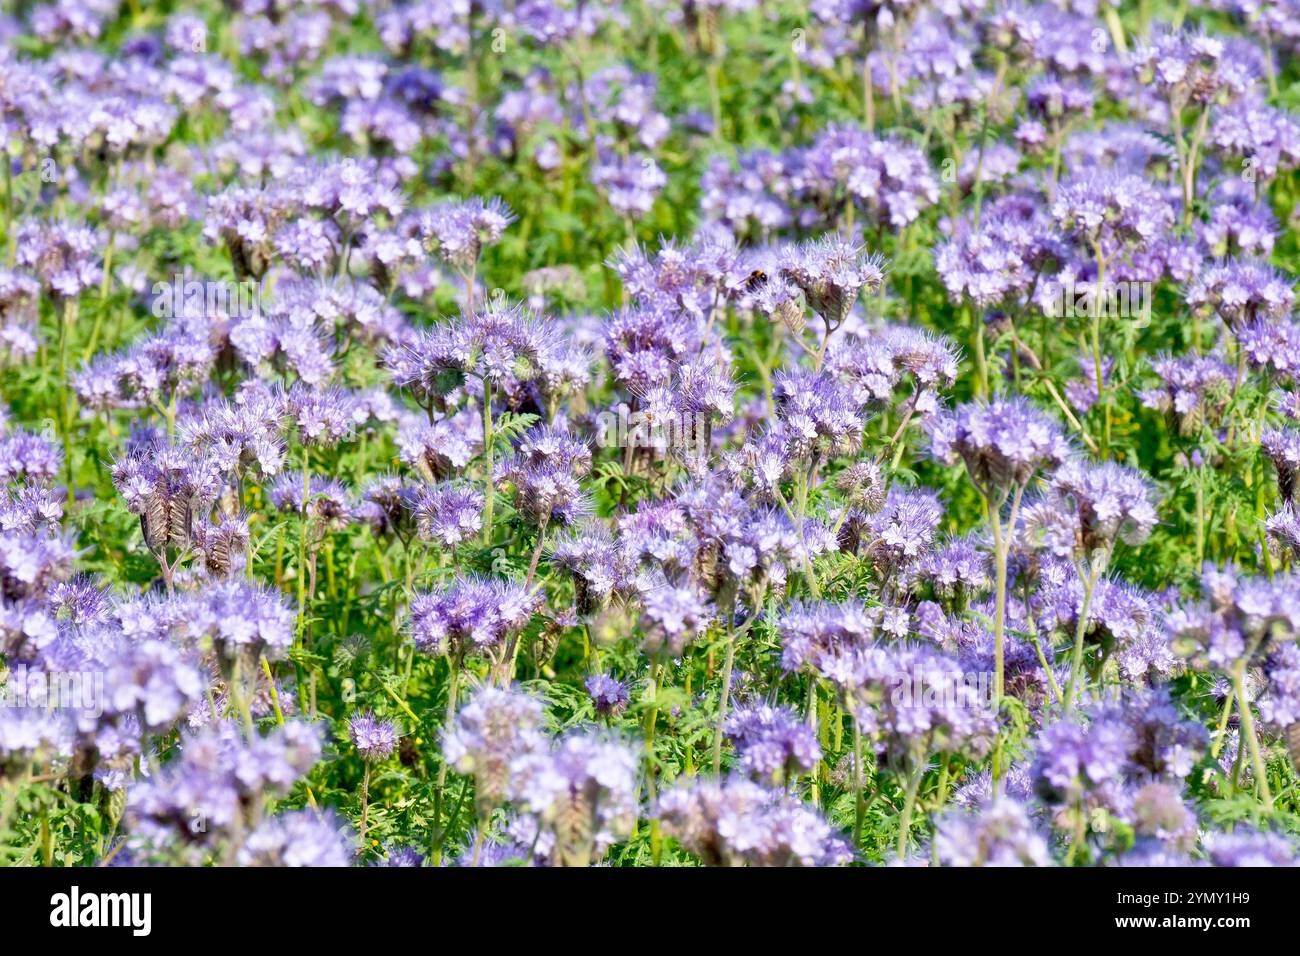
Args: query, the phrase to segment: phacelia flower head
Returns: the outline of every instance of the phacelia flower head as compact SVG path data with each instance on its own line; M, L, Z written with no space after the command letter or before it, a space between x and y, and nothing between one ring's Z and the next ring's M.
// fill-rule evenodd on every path
M935 838L935 849L941 865L1002 867L1047 866L1051 861L1046 840L1034 823L1026 806L1012 797L1004 796L973 812L952 810L940 817Z
M936 458L947 463L963 460L974 485L986 495L996 495L1016 486L1026 486L1037 471L1055 468L1068 457L1070 448L1058 424L1021 398L998 399L988 403L972 403L960 406L953 412L936 416L930 425L931 447Z
M375 762L387 759L393 752L397 744L397 733L395 725L390 721L380 719L367 711L356 715L349 720L348 727L349 736L359 755L366 761Z
M449 653L458 658L469 653L482 654L497 648L507 637L517 633L525 626L540 603L540 597L509 581L474 577L455 578L444 590L416 594L411 603L410 629L417 649L424 653L435 655Z
M841 866L853 859L851 850L814 809L781 790L773 790L740 778L732 778L722 781L698 778L662 793L655 811L667 834L709 866Z
M742 767L758 781L770 784L780 784L812 769L822 757L815 730L790 709L762 704L737 708L728 718L725 727L726 734L735 743Z
M1117 541L1133 546L1142 544L1149 536L1157 520L1154 491L1149 480L1136 469L1111 462L1094 463L1080 458L1071 458L1055 470L1048 484L1054 503L1061 505L1071 518L1074 531L1074 552L1085 556L1112 549Z
M584 684L596 713L605 716L616 716L624 710L629 702L629 695L627 685L605 672L588 676Z
M637 783L638 753L627 744L594 731L569 731L549 748L532 751L517 757L510 768L512 797L521 810L534 815L542 828L549 831L555 840L551 858L561 865L589 865L603 856L608 847L629 834L637 818Z
M484 247L496 244L515 217L504 202L496 198L485 201L477 197L461 202L447 202L424 211L418 218L418 230L421 237L445 262L459 269L467 270L476 264Z
M873 294L884 281L883 259L869 256L857 243L835 236L830 236L802 244L787 251L780 262L780 274L801 289L809 306L832 328L838 326L849 314L860 293Z
M520 691L487 686L479 690L457 713L452 726L443 731L443 756L458 773L473 777L475 784L475 798L483 818L511 795L511 782L516 762L525 755L545 751L545 738L541 731L542 705L537 699Z

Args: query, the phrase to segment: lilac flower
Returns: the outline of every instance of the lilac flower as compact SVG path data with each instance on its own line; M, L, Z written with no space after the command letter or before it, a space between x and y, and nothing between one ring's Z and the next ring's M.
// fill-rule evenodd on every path
M943 516L943 510L935 494L928 491L891 488L882 507L876 512L866 515L851 515L841 530L841 549L856 553L861 551L871 562L881 576L886 579L907 568L922 557L932 546Z
M630 832L637 818L637 777L638 755L629 745L594 732L570 731L548 749L529 751L515 759L510 768L512 798L521 810L534 815L540 828L549 831L555 842L550 856L560 865L589 865L603 856L608 848Z
M304 867L345 867L352 864L354 837L349 826L331 809L322 810L312 809L287 812L267 819L250 833L238 853L238 865L245 866Z
M616 716L622 713L629 701L628 687L608 673L600 673L589 676L584 682L584 686L591 699L595 711L602 716Z
M25 773L35 762L71 755L73 743L71 729L65 716L42 707L27 707L5 706L0 708L0 778L8 779L10 774Z
M468 485L441 484L422 487L413 497L412 503L418 534L424 539L436 541L449 549L475 537L480 531L483 506L483 494Z
M868 460L853 463L844 469L836 476L835 485L843 493L849 506L869 514L878 510L885 503L886 497L885 481L880 466Z
M388 364L398 387L412 388L422 400L440 398L467 377L502 385L510 381L526 381L537 375L539 358L548 351L548 342L555 334L549 323L538 319L522 307L493 301L482 311L424 333L412 344L404 346L389 355Z
M1277 833L1254 831L1247 827L1240 827L1232 832L1217 832L1208 834L1204 841L1211 865L1223 867L1295 867L1300 860L1294 843L1284 835Z
M236 575L245 567L245 555L250 545L250 535L247 517L241 515L221 515L215 524L203 522L196 523L192 530L193 542L202 556L204 569L210 577L221 578Z
M1032 773L1039 796L1053 804L1070 807L1082 800L1117 811L1126 800L1121 788L1131 778L1177 782L1187 777L1203 752L1209 736L1200 724L1181 718L1166 689L1150 691L1129 691L1120 699L1098 702L1082 713L1048 724L1039 735L1038 756Z
M395 726L392 722L379 719L369 712L362 712L349 719L348 728L349 736L359 755L367 762L379 762L387 759L396 748L398 735Z
M781 784L811 770L821 760L821 751L814 729L788 708L760 704L738 708L726 719L725 732L736 746L742 767L759 781L768 784Z
M1101 576L1094 584L1082 633L1086 643L1098 646L1104 656L1112 655L1135 671L1130 676L1137 678L1144 676L1147 670L1145 663L1158 663L1169 669L1173 663L1162 615L1154 600L1139 588ZM1078 635L1079 618L1084 604L1085 584L1078 576L1072 576L1065 585L1056 588L1046 595L1043 625L1056 627L1068 635Z
M525 756L545 751L545 739L541 732L542 706L538 700L520 691L487 686L481 689L457 712L454 724L443 733L443 754L449 765L461 774L474 777L475 797L481 819L511 796L516 764Z
M1286 320L1276 321L1261 317L1235 330L1240 350L1251 367L1263 370L1268 379L1293 380L1300 374L1300 326Z
M1046 866L1051 864L1047 843L1032 821L1026 807L1020 802L1009 797L1002 797L974 812L951 811L940 818L935 838L935 847L940 864L947 866L976 866L997 867Z
M159 732L170 727L198 701L205 686L195 660L170 643L156 640L146 640L136 643L122 641L104 677L106 712L119 716L132 715L137 718L141 727L149 732Z
M268 489L268 497L272 506L279 511L297 513L315 521L318 531L340 529L352 513L349 505L350 495L345 486L338 481L291 470L281 475Z
M223 241L231 260L237 279L261 279L274 259L273 239L280 227L292 214L296 206L287 189L275 186L258 189L241 186L231 186L223 192L209 198L206 212L204 234L208 239Z
M37 299L40 287L37 282L25 274L0 268L0 362L9 363L28 358L36 352L38 344L37 331Z
M959 352L948 338L908 325L888 325L850 338L828 356L827 367L848 379L854 385L857 401L875 408L896 402L895 393L909 379L914 389L905 407L927 416L938 410L940 389L951 387L956 381L959 363Z
M285 451L281 427L284 408L273 394L251 392L241 401L220 401L204 403L196 416L184 419L178 426L182 441L202 455L215 461L225 472L243 473L254 466L265 476L275 476L284 465Z
M511 582L473 577L461 577L453 580L444 590L416 594L411 601L409 626L417 649L426 654L450 654L457 660L470 653L480 654L496 649L507 637L515 635L525 627L540 603L540 597Z
M1065 385L1064 391L1067 398L1076 411L1085 415L1100 398L1101 390L1109 387L1115 363L1113 357L1103 356L1100 363L1101 377L1100 389L1097 380L1098 364L1089 350L1080 351L1079 362L1081 378L1068 381Z
M814 809L785 793L737 778L720 781L698 778L662 793L655 811L666 833L709 866L840 866L852 860L851 851Z
M860 293L873 294L884 281L883 259L867 256L859 245L836 236L830 236L803 244L787 251L780 262L781 275L797 286L803 293L808 304L827 324L828 330L837 327L849 314Z
M931 449L936 458L950 464L960 458L965 464L971 480L984 495L998 495L1015 486L1025 487L1038 469L1052 469L1068 458L1068 446L1058 426L1038 410L1019 398L993 400L987 404L965 404L951 413L937 416L930 425Z
M424 856L411 847L401 846L390 846L385 848L385 856L380 860L372 862L371 866L396 867L424 867Z

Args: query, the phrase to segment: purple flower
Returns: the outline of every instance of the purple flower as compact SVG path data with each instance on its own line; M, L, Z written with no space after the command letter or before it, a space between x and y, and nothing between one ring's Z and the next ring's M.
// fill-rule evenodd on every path
M524 628L542 601L539 595L531 594L518 585L508 581L473 577L458 577L441 591L418 593L411 600L409 625L416 648L424 653L436 655L447 653L458 659L468 653L483 653L498 649L501 642Z
M1207 564L1202 576L1203 601L1184 605L1169 613L1168 624L1176 649L1195 663L1229 674L1238 660L1244 658L1249 662L1261 662L1277 644L1290 639L1300 630L1300 582L1292 574L1279 574L1272 578L1242 577L1231 564L1220 571Z
M278 592L240 580L231 580L212 584L184 599L183 632L198 648L216 650L224 659L231 660L242 654L255 663L263 655L272 661L283 659L293 642L294 614Z
M348 727L349 736L359 755L367 762L379 762L387 759L396 748L398 735L395 725L390 721L378 719L372 713L364 712L354 716L349 720Z
M1142 544L1149 536L1157 520L1154 489L1144 474L1134 468L1109 462L1096 463L1073 457L1059 466L1049 481L1050 506L1059 515L1068 515L1073 532L1070 552L1086 557L1098 551L1109 553L1119 540L1133 547Z
M1189 306L1211 309L1235 330L1261 318L1282 319L1289 315L1295 301L1290 281L1267 266L1257 262L1228 260L1200 271L1188 289L1185 298Z
M1292 840L1280 833L1253 831L1248 827L1240 826L1232 832L1213 832L1207 835L1204 842L1211 864L1220 867L1295 867L1300 861L1300 857Z
M238 853L239 866L306 867L347 867L353 863L355 838L350 828L333 809L290 811L267 819L249 834Z
M1084 241L1088 256L1101 255L1110 260L1119 255L1147 249L1173 227L1174 213L1169 203L1157 189L1140 176L1117 172L1105 171L1096 174L1075 176L1060 184L1051 208L1053 217L1062 229Z
M423 486L414 496L411 504L415 516L417 531L421 538L436 541L449 549L475 537L480 531L484 498L482 493L467 485L441 484Z
M939 460L950 464L962 459L973 484L986 496L998 496L1015 486L1025 487L1038 470L1055 468L1069 456L1069 447L1057 424L1021 398L998 399L988 403L971 403L935 417L930 426L932 452Z
M528 755L545 751L545 739L541 731L542 705L537 699L519 691L488 686L481 689L457 712L453 725L443 732L443 752L445 760L457 772L474 778L476 800L481 818L509 798L517 761Z
M591 470L591 451L585 443L574 439L565 431L543 426L524 435L517 446L514 456L498 465L494 477L495 484L513 486L515 510L528 522L544 529L551 523L570 524L588 514L591 509L580 482Z
M462 270L468 270L475 266L483 248L497 243L515 216L501 200L494 198L486 201L476 197L463 202L447 202L423 211L417 221L418 233L425 243L450 265Z
M1163 34L1150 43L1140 44L1133 54L1132 65L1141 82L1154 85L1177 108L1189 102L1204 104L1229 101L1247 91L1260 77L1259 52L1245 41L1225 40L1203 34L1182 32Z
M861 292L871 295L879 289L884 279L882 258L868 256L858 244L833 235L802 244L786 251L779 262L780 274L802 291L808 304L827 324L828 329L834 329L847 318Z
M1220 359L1210 356L1189 355L1185 357L1163 357L1152 360L1152 368L1161 380L1160 387L1139 391L1139 396L1144 406L1165 413L1174 422L1184 437L1195 436L1204 425L1216 425L1220 420L1227 404L1235 372Z
M640 622L643 649L650 655L664 654L671 657L679 657L688 644L703 634L715 615L713 606L691 586L677 586L666 582L651 587L642 599L643 607Z
M511 797L521 810L534 816L540 830L549 832L555 842L550 856L561 865L589 865L602 857L609 846L627 836L636 822L638 802L638 753L627 744L591 731L570 731L547 749L532 750L516 758L510 768Z
M60 300L75 299L85 290L99 285L102 275L100 239L92 229L84 225L59 221L25 220L18 224L15 242L18 264L31 271L50 295Z
M973 812L949 811L939 819L934 839L937 856L941 865L1000 867L1047 866L1051 863L1046 840L1034 824L1026 805L1006 795Z
M739 707L726 719L725 731L737 748L741 766L761 783L781 784L811 770L821 760L821 749L814 729L789 708L758 705Z
M597 164L591 170L592 183L606 199L613 210L624 217L645 217L651 212L656 198L667 184L667 176L651 156L644 154L623 155L613 150L601 150Z
M720 781L700 778L676 786L661 795L655 812L666 833L708 866L836 866L850 862L853 852L833 831L817 811L789 794L736 778Z
M608 673L600 673L589 676L584 682L584 686L591 699L595 712L603 716L616 716L622 713L629 701L628 687Z

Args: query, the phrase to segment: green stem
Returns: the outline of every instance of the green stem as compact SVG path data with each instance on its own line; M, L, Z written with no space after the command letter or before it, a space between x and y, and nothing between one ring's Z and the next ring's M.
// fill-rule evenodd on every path
M727 629L727 645L723 675L723 682L719 706L719 711L713 744L713 770L715 777L720 776L721 766L722 743L732 681L735 651L735 638L732 624L729 619Z
M910 772L906 788L897 845L897 852L900 859L905 855L910 834L910 829L920 783L924 772L924 761L917 759L915 768Z
M440 762L434 794L433 809L433 823L434 839L432 854L435 865L440 861L442 848L448 828L441 827L441 808L448 768L445 754L440 754ZM450 671L446 705L442 730L444 734L450 731L456 712L461 664L456 655L448 655Z
M1266 804L1272 805L1272 798L1267 778L1266 767L1262 757L1255 729L1251 704L1245 692L1245 676L1246 660L1243 656L1234 667L1232 677L1241 724L1242 733L1246 740L1259 793Z
M1065 697L1065 706L1067 710L1073 709L1082 669L1084 640L1092 598L1096 583L1105 564L1105 558L1094 557L1089 559L1087 572L1083 579L1084 592L1082 605L1077 624L1072 657L1071 674Z
M490 545L492 539L493 509L494 501L493 473L494 469L493 432L491 397L491 381L485 376L483 382L483 425L485 468L485 497L483 531L483 544Z

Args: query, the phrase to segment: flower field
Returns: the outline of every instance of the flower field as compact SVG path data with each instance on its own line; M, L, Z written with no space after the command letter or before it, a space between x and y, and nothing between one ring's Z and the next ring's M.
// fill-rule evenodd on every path
M48 0L0 15L0 507L0 866L237 866L1287 866L1300 862L1300 332L1293 286L1300 263L1300 8L1294 0L1042 0L199 0Z

